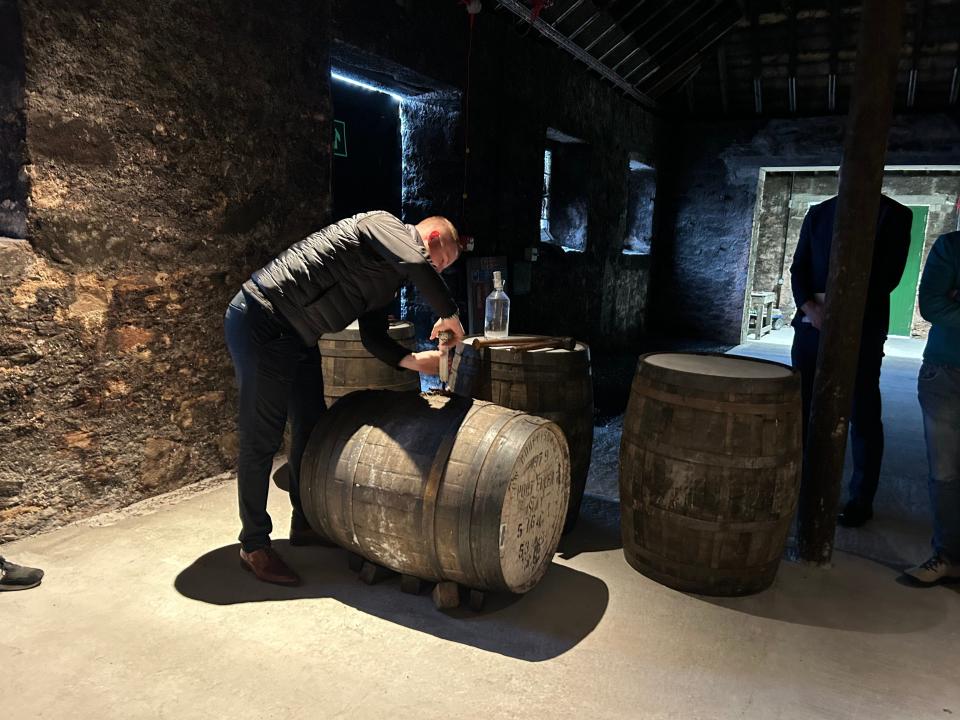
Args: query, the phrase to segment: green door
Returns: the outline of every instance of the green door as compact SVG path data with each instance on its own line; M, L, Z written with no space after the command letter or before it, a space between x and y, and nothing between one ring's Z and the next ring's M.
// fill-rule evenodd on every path
M891 308L889 330L889 335L906 336L911 335L924 242L926 224L929 206L909 206L913 213L910 249L905 269L900 283L891 295Z

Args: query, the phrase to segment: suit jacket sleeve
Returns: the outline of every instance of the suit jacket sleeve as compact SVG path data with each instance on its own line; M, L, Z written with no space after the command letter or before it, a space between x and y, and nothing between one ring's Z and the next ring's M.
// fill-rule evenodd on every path
M902 206L892 208L884 220L876 241L881 244L880 251L876 256L881 265L871 273L881 284L880 291L886 294L891 294L901 281L909 254L913 216L912 210Z

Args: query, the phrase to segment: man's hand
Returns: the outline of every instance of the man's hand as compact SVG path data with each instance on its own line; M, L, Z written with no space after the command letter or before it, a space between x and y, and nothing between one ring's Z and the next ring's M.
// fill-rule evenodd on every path
M455 315L447 318L442 318L437 321L433 327L430 337L431 340L438 338L440 332L446 330L452 333L452 337L448 343L441 343L439 347L442 350L456 345L464 336L464 330L458 316Z
M400 362L400 367L428 375L438 375L441 351L425 351L421 352L414 352L404 357Z
M809 318L810 322L816 329L821 330L823 321L823 305L815 301L811 300L804 303L801 307L805 315Z

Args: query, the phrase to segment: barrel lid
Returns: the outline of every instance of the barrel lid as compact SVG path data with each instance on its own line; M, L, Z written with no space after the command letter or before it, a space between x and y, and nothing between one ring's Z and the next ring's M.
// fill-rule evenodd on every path
M693 374L728 378L749 379L779 379L792 377L792 369L779 363L735 356L710 354L672 353L657 353L645 356L644 361L651 365L669 370Z
M334 333L327 333L321 336L321 340L359 340L359 322L355 320L340 332ZM410 321L396 320L391 320L389 324L388 333L391 338L396 339L404 339L410 337L413 331L413 325Z
M534 586L547 570L560 539L570 495L570 470L569 451L562 432L557 426L537 418L532 424L536 427L525 439L519 450L503 500L500 518L499 545L501 569L505 583L513 592L524 593Z

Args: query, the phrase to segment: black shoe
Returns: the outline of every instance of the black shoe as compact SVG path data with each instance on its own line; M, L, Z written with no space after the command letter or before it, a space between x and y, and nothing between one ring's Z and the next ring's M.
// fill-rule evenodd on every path
M873 517L872 507L860 505L850 500L839 515L837 519L838 524L844 527L851 528L861 527Z
M44 575L44 570L16 565L0 557L0 591L6 591L23 590L35 587L39 585Z
M289 537L289 544L293 546L308 546L331 547L338 547L335 543L330 540L324 535L311 528L305 519L299 519L295 512L291 521Z

